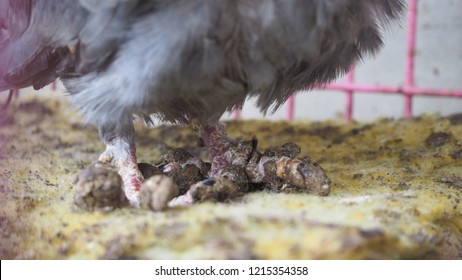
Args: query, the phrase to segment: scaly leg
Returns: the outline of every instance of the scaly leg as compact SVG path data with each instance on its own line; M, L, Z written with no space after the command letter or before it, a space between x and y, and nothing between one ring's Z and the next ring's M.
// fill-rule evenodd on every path
M218 124L215 126L207 126L201 127L200 132L205 145L208 150L209 159L211 163L211 167L209 177L213 178L222 174L223 170L231 164L241 163L240 155L236 151L237 144L233 140L228 137L221 126ZM176 198L168 204L172 207L177 206L190 205L195 203L190 190L187 193Z
M140 207L140 202L139 191L144 179L141 172L138 167L137 163L135 141L135 133L132 120L129 116L117 123L104 124L99 126L99 131L101 139L106 145L106 149L99 158L99 161L115 165L118 169L118 172L122 179L124 184L124 192L130 203L134 207Z
M228 137L221 126L217 125L218 126L206 126L201 129L201 134L205 144L208 149L208 153L211 164L210 178L215 176L221 174L224 168L231 164L232 161L235 156L233 152L235 150L231 148L238 146L235 142Z

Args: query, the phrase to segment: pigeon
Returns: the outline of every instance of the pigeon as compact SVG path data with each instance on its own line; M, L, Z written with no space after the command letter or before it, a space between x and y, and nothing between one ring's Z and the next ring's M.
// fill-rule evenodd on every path
M197 129L208 148L211 167L210 176L218 176L230 162L227 151L236 144L225 133L219 119L225 112L241 107L247 98L256 98L256 105L265 113L275 112L293 93L327 83L345 73L350 67L364 58L376 54L383 44L382 33L391 24L400 20L406 8L403 0L126 0L0 0L0 92L32 86L37 90L60 78L69 93L70 102L83 113L85 121L96 126L106 149L99 157L99 161L115 165L123 181L125 194L134 207L140 206L139 190L144 178L138 167L135 146L134 116L150 124L154 117L173 124L189 124Z

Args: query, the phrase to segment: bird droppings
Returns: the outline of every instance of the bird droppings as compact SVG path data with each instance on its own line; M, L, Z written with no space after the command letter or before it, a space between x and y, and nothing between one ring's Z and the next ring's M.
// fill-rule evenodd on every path
M262 180L269 183L271 189L273 190L287 192L310 193L323 196L329 195L330 190L330 180L327 176L325 170L316 163L312 163L309 158L302 160L292 159L288 157L282 157L280 158L275 157L271 158L264 158L262 159L265 176Z
M181 195L185 194L193 184L205 179L210 169L210 165L197 158L193 157L190 153L185 150L180 148L169 150L166 155L163 155L157 165L162 172L172 178L174 182L178 185L179 189Z
M146 180L142 185L140 191L141 207L147 209L154 211L160 211L164 210L168 207L168 203L173 199L179 195L179 188L171 178L165 175L156 175Z
M457 188L461 190L462 192L462 178L458 176L450 175L452 176L444 176L438 179L437 181L445 184L451 187Z
M462 113L458 113L454 114L448 117L449 120L451 125L461 125L462 123Z
M74 202L77 207L87 210L96 210L109 211L120 207L127 206L128 202L122 188L122 180L118 173L113 168L105 166L104 164L96 163L98 164L93 164L82 170L78 175L75 181Z
M453 158L455 160L462 160L462 150L457 150L459 151L456 151L450 154L451 158Z
M312 163L310 159L306 157L302 160L294 158L302 151L299 146L291 142L265 149L263 154L257 150L258 141L255 136L249 141L243 141L231 146L226 153L230 164L224 167L219 176L210 176L210 163L201 160L182 148L171 149L158 160L157 167L145 163L139 165L143 175L149 170L154 174L164 174L171 178L179 189L179 194L184 196L169 204L173 206L188 205L195 202L210 201L219 202L228 201L233 198L251 191L266 189L279 192L289 192L309 193L323 196L328 195L330 188L330 182L325 171L316 163Z
M251 183L247 174L246 173L245 167L239 165L235 165L231 164L231 165L226 166L222 172L221 171L221 176L229 180L238 187L238 191L241 193L246 193L251 190L252 190Z
M218 177L199 182L191 187L190 191L189 191L194 202L201 202L208 201L219 202L223 202L234 198L242 194L239 187L232 181L222 176L218 176Z
M324 169L316 163L314 163L307 157L300 159L295 158L301 151L300 147L294 143L285 143L280 146L271 147L264 150L263 154L257 150L257 138L255 137L250 141L239 143L233 151L231 161L233 164L230 165L221 173L226 177L239 186L241 191L261 189L262 187L274 191L308 193L324 196L329 194L330 186L330 181Z
M175 148L170 150L166 153L166 154L162 156L158 164L161 165L165 165L169 163L176 162L180 164L187 164L189 160L193 159L193 156L188 152L184 149L180 148Z
M153 165L148 163L138 163L138 167L140 170L145 180L146 180L153 176L162 174L162 172L160 169Z
M263 156L272 157L287 157L293 159L301 152L301 149L297 144L288 142L290 143L286 143L279 147L271 147L264 150Z
M168 164L164 170L169 170L164 173L173 179L173 180L179 187L180 194L186 193L192 185L206 178L205 176L197 166L191 164L187 164L182 166L181 164L172 162Z
M452 140L452 135L449 133L442 132L438 132L436 133L432 133L426 138L425 143L427 147L432 148L436 148L441 146L447 143Z
M460 259L462 244L462 163L458 156L462 132L462 125L452 125L449 119L425 115L418 118L398 120L379 120L370 124L368 130L361 130L365 125L361 123L336 121L313 122L226 121L226 131L230 138L251 139L256 135L261 153L252 152L245 167L246 176L249 165L259 163L265 150L291 142L300 146L301 152L295 158L301 161L309 155L311 162L319 162L331 181L329 196L309 195L297 192L271 191L261 183L251 183L249 191L218 204L208 199L191 207L177 207L160 212L123 207L108 212L94 211L77 211L73 206L76 187L72 182L78 173L92 162L105 147L98 140L98 134L90 127L78 125L81 121L78 116L70 113L68 104L54 101L53 96L44 96L43 110L18 110L19 102L26 103L43 102L31 100L25 91L20 99L10 104L5 114L10 115L14 112L14 125L0 127L0 259L118 259L123 258L146 259L219 259L227 258L290 259ZM196 147L197 133L188 127L165 126L147 129L137 126L137 138L142 140L137 147L139 162L151 163L162 171L157 161L170 149L183 148L195 158L206 160L202 149ZM426 146L425 139L435 131L452 134L452 140L434 149ZM323 138L306 132L316 129L320 131L329 126L335 128ZM349 135L337 144L333 144L332 140L341 135ZM146 139L154 139L154 144Z

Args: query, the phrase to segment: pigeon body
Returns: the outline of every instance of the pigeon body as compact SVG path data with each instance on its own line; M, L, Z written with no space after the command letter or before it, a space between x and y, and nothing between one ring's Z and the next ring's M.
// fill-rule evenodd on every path
M295 91L308 88L317 83L329 82L345 71L362 56L375 53L381 45L381 29L399 16L403 9L402 0L252 0L194 0L149 0L145 1L127 0L59 0L14 1L2 0L3 42L1 48L1 75L0 90L29 86L42 87L56 78L62 78L76 105L85 113L88 121L97 124L114 121L124 115L138 114L145 117L156 114L166 120L176 122L196 119L202 122L216 122L225 111L242 104L247 97L256 95L258 106L264 111L278 107Z
M391 21L399 19L404 9L404 0L134 0L0 0L0 91L31 86L40 88L60 77L69 92L71 100L84 114L86 121L98 127L103 141L109 147L101 157L107 161L117 161L119 166L135 161L133 116L137 115L149 122L152 115L173 123L196 123L202 126L215 127L222 114L228 110L241 106L248 97L256 97L259 108L264 112L275 110L297 91L330 81L345 72L362 57L376 53L382 44L381 32ZM133 170L128 169L132 180Z

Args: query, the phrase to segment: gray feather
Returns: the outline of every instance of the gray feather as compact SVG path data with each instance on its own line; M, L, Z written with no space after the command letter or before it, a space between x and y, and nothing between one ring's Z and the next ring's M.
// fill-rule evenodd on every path
M53 75L61 77L71 94L71 99L84 113L87 120L100 126L136 114L148 120L152 113L170 122L188 122L194 120L204 123L215 123L225 111L242 105L246 98L254 95L262 111L275 110L297 90L310 88L318 83L326 83L346 72L349 67L365 56L375 54L382 45L381 32L393 21L399 19L404 10L403 0L144 0L98 1L94 0L66 1L38 0L33 2L29 24L24 18L25 31L18 35L13 33L6 47L0 47L0 54L20 53L21 59L0 62L0 89L7 89L5 78L19 69L26 69L20 73L34 83L28 76L27 65L43 56L43 49L76 48L76 52L65 54L66 65L58 67L42 63ZM23 82L9 86L26 86ZM19 12L17 18L25 17ZM31 48L32 41L37 45ZM70 16L70 21L63 14Z

